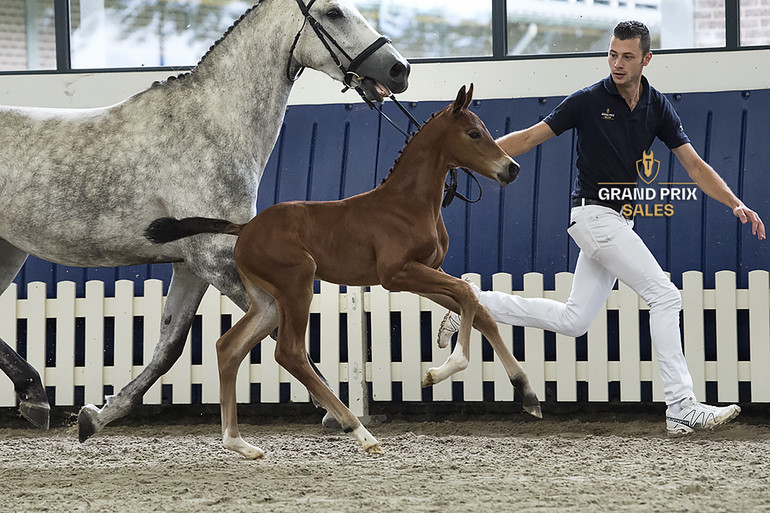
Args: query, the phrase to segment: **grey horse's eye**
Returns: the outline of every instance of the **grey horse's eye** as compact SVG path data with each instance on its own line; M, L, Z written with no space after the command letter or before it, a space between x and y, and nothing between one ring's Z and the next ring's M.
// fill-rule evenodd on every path
M343 13L340 9L335 7L330 9L326 12L326 17L333 20L339 19L343 17Z

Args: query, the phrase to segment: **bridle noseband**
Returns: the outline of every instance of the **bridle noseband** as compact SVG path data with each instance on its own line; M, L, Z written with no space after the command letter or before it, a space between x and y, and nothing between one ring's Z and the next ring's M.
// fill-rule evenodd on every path
M346 87L343 91L355 86L351 83L354 79L360 82L364 78L356 73L359 66L369 57L381 47L392 42L387 36L381 36L372 43L355 57L351 57L310 13L310 8L316 0L310 0L307 5L301 0L296 0L304 19L303 24L296 36L290 50L286 71L287 79L293 82L297 80L304 69L302 66L294 76L291 75L291 65L293 54L302 31L308 22L319 39L329 53L334 62L344 75L343 81ZM344 67L332 45L349 61L348 67ZM363 92L355 85L356 89L363 98Z

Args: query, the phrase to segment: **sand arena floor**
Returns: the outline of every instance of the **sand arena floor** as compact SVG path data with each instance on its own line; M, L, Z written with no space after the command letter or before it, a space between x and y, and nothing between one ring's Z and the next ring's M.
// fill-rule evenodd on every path
M544 421L531 421L520 414L475 416L453 415L446 420L434 415L431 421L397 418L370 424L370 430L380 441L385 455L369 456L347 435L326 432L319 423L284 421L241 425L244 437L267 451L267 459L249 462L221 447L218 423L131 423L111 426L84 444L78 443L76 427L71 421L45 432L30 428L20 421L0 426L0 511L11 512L320 512L597 512L770 512L770 419L738 418L735 423L715 432L679 439L666 438L662 419L652 415L601 416L598 420L548 415Z

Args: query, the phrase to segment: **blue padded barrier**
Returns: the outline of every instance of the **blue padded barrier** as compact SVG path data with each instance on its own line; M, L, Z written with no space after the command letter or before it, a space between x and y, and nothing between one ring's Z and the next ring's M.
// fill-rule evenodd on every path
M483 287L490 287L492 273L503 271L514 275L514 288L522 288L522 274L533 271L545 274L545 288L552 288L554 273L573 270L578 251L565 232L569 219L569 195L574 177L574 133L568 132L517 158L522 168L518 180L504 189L484 178L479 178L485 194L480 202L469 206L457 200L443 212L451 243L443 269L455 276L471 270L483 274ZM283 129L263 175L256 207L258 212L279 201L336 199L366 191L384 179L404 144L405 137L362 104L291 106L287 111ZM668 94L694 146L746 203L769 221L770 150L766 127L770 125L770 90L738 92ZM738 272L738 287L746 288L748 270L770 269L767 242L760 242L732 216L728 208L698 192L698 201L677 202L673 217L637 218L635 228L679 287L684 270L702 270L706 287L713 287L714 272L725 269ZM15 281L23 298L27 282L44 281L53 297L57 280L75 280L79 297L83 294L85 280L104 279L107 294L113 294L115 279L133 279L138 295L146 278L161 278L167 288L171 275L171 265L145 265L116 268L84 269L61 266L30 257ZM473 106L495 137L529 126L543 118L562 100L558 97L474 101ZM651 150L661 163L658 181L684 183L692 181L665 145L656 140ZM449 102L405 103L410 112L421 122ZM405 131L415 129L390 101L383 108ZM460 192L475 197L478 190L460 175Z

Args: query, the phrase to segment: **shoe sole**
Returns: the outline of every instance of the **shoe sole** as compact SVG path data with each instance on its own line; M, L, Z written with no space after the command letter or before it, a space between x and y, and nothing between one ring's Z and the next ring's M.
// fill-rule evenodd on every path
M667 429L667 435L672 438L681 437L685 437L693 434L697 432L712 431L721 427L730 422L740 414L741 410L739 406L735 406L737 407L731 412L729 416L723 419L711 427L694 429L687 426L681 426L676 429Z

